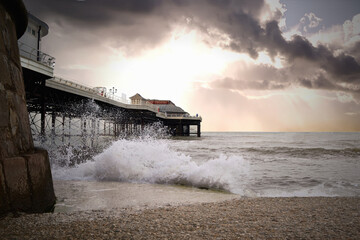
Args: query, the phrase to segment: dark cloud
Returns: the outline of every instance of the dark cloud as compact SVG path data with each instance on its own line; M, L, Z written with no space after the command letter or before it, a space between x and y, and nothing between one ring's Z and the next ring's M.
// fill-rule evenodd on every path
M84 35L84 32L88 32L94 36L93 42L107 40L112 43L117 47L122 45L130 51L140 51L144 48L150 47L160 43L168 37L174 26L180 24L188 26L190 28L199 28L203 27L204 32L214 27L226 32L236 32L235 38L239 39L239 36L245 43L247 31L257 32L251 28L256 26L257 19L259 18L262 7L264 4L263 0L243 0L239 1L229 0L224 1L212 0L106 0L99 1L97 0L86 0L82 1L70 0L57 1L55 0L24 0L28 10L47 22L50 26L53 23L63 27L57 31L63 31L61 35L70 34L80 34ZM255 56L256 52L251 46L251 41L249 38L246 45L237 43L241 47L241 51L246 51ZM239 21L244 23L240 26L236 26Z
M323 74L319 74L318 76L315 76L311 78L301 78L301 76L298 80L299 82L299 85L310 89L315 89L332 90L336 90L340 89L344 91L348 91L351 89L346 89L333 83L326 78Z
M100 25L109 23L116 19L116 15L121 13L146 14L150 14L162 4L163 0L133 0L127 1L119 0L86 0L82 1L72 0L64 0L60 1L52 0L24 0L25 4L31 12L35 12L40 15L46 17L53 15L53 14L81 23Z
M314 46L305 38L301 36L295 35L290 41L286 41L283 36L276 21L273 21L266 24L266 28L265 35L262 42L260 41L259 45L264 49L268 51L272 56L277 55L281 55L286 57L289 64L296 64L295 59L302 59L311 63L323 70L332 75L333 78L339 81L360 85L360 66L354 57L343 53L337 56L329 49L323 45ZM259 37L255 35L254 40L259 39Z
M283 55L287 56L290 62L297 58L301 58L315 64L320 68L333 75L333 77L345 82L360 84L360 66L353 56L342 54L335 56L329 49L322 45L315 47L306 39L304 37L296 36L291 40L287 42L282 40L283 44L279 45L278 49Z
M311 73L318 78L323 71L327 77L326 83L319 79L311 84L311 88L354 91L360 88L360 67L359 62L355 59L359 59L359 52L355 46L355 51L346 54L345 51L339 54L335 54L332 50L322 44L315 46L303 36L296 35L290 40L286 40L283 36L276 19L268 22L265 25L260 22L257 15L244 11L241 8L236 11L224 11L216 14L217 18L209 18L202 22L202 27L199 29L205 29L215 27L229 36L230 42L225 47L237 52L247 52L252 58L257 58L260 51L265 51L269 53L271 57L280 56L285 57L287 65L284 69L276 71L284 73L288 73L284 75L287 79L278 78L274 79L279 74L268 75L261 78L254 79L252 84L248 81L245 85L243 80L239 79L238 88L268 89L299 84L304 79L302 75L292 73L292 68L302 68L303 75L307 75L308 70L307 65L311 65ZM344 87L340 84L350 84L350 86ZM310 85L300 84L305 87ZM285 80L288 84L284 85ZM359 42L354 45L359 45Z
M359 84L349 84L334 78L332 74L325 71L310 63L305 63L302 61L297 61L296 63L280 69L278 69L272 66L262 64L260 65L255 65L244 67L244 63L240 62L235 63L231 68L234 69L239 66L243 66L235 73L235 77L226 77L213 81L210 85L211 88L216 89L247 90L277 90L286 89L290 87L302 87L310 89L345 92L353 95L355 101L360 102L360 88Z
M57 1L53 0L24 0L28 9L46 20L62 22L66 25L73 25L80 27L82 31L96 32L99 36L99 41L103 38L108 38L117 46L127 46L137 50L149 44L157 44L167 37L174 24L182 24L192 28L196 28L212 39L208 44L214 44L234 51L247 53L253 58L257 58L260 51L267 51L271 57L282 56L286 61L285 69L266 69L267 75L253 77L252 81L240 79L222 79L213 85L232 88L261 89L279 89L294 85L298 85L309 88L355 91L360 90L360 70L358 50L351 52L336 54L326 46L322 45L315 46L302 36L295 36L290 40L285 39L279 27L280 11L273 12L273 19L268 19L266 24L260 17L265 5L263 0L134 0L86 0L82 1L70 0ZM308 15L309 24L315 28L320 20ZM304 74L294 73L294 69L301 70ZM228 42L222 41L223 35L227 36ZM215 35L211 29L217 29L219 34ZM360 46L358 41L354 46Z
M48 23L50 27L50 32L56 28L56 33L60 36L67 36L69 47L79 47L73 43L83 41L83 47L100 45L105 42L115 48L122 48L128 54L136 53L160 43L169 35L171 30L170 26L171 14L163 9L167 5L163 2L170 2L175 6L186 6L186 0L180 0L169 1L159 0L86 0L82 1L72 0L23 0L29 11ZM62 43L53 38L50 40L55 44L61 45ZM45 41L50 38L48 36Z
M124 16L128 19L135 18L139 22L156 17L166 21L178 20L182 17L192 16L197 18L205 23L221 20L221 18L226 18L227 24L231 24L232 18L239 18L234 20L234 25L239 21L245 21L243 27L254 17L258 17L264 4L263 0L241 0L237 1L229 0L196 0L198 1L185 0L87 0L80 1L74 0L64 0L60 1L52 0L24 0L25 4L30 12L33 12L38 15L45 18L50 18L57 16L69 21L73 21L74 24L85 25L90 29L93 27L127 23L127 21L116 22ZM247 27L251 30L252 26ZM153 28L156 29L156 24ZM90 23L95 25L89 25Z
M296 35L288 42L283 36L277 21L269 21L264 28L254 22L250 23L252 31L249 31L245 28L247 39L243 40L244 36L232 34L233 41L228 45L232 50L240 52L248 52L250 56L257 58L257 51L267 51L271 57L280 56L285 57L287 65L281 69L267 69L268 74L261 76L256 75L257 70L265 70L261 65L250 74L244 71L244 75L248 77L246 81L240 78L235 80L223 79L218 80L213 86L218 86L239 89L251 89L260 90L277 89L292 85L315 89L320 89L344 91L353 93L357 95L360 88L360 66L355 56L359 57L358 52L353 51L355 57L344 53L336 55L328 48L323 45L313 46L306 38ZM301 69L301 74L294 72L294 69ZM238 82L238 84L227 84L230 82ZM306 78L303 75L309 75L310 72L311 76ZM359 42L354 45L359 47ZM251 78L255 75L255 79Z

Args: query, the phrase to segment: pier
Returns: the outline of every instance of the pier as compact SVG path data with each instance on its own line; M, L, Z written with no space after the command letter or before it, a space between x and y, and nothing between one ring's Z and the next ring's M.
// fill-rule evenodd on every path
M180 114L161 112L157 106L151 103L133 104L122 101L111 96L103 96L93 89L61 78L54 77L49 79L37 80L29 79L25 80L25 86L28 108L33 134L49 135L49 133L58 133L65 137L71 134L75 128L82 129L76 133L81 135L81 132L93 132L101 135L114 136L118 136L123 133L130 134L140 132L147 124L160 123L168 129L169 133L175 136L188 136L192 135L201 136L201 130L200 125L202 118L198 116L190 116L188 113ZM192 126L196 127L196 132L190 130ZM97 105L102 110L96 109ZM93 118L92 123L88 118ZM95 106L90 105L95 102Z
M48 25L29 13L29 22L26 32L18 41L19 50L25 88L27 106L29 114L31 130L35 141L45 141L51 140L58 145L69 144L80 141L88 147L93 147L98 139L102 137L117 137L123 135L131 135L140 134L148 125L159 124L165 128L170 135L177 136L201 136L201 125L202 118L198 116L192 116L168 100L143 99L138 93L131 102L122 97L120 98L113 93L98 91L104 87L88 87L54 75L55 58L41 51L40 46L41 38L48 34ZM140 99L135 100L138 96Z

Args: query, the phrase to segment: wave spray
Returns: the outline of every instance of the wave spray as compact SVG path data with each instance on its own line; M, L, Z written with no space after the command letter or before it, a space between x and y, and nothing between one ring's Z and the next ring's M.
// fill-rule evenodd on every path
M178 152L170 148L168 139L157 139L147 136L136 139L121 139L115 142L108 148L88 162L79 164L72 168L54 168L53 173L55 178L67 180L85 180L108 181L119 181L143 183L177 184L202 188L223 190L239 194L243 193L240 183L245 180L248 173L248 163L239 156L232 156L220 155L216 158L201 162L195 162L191 157Z

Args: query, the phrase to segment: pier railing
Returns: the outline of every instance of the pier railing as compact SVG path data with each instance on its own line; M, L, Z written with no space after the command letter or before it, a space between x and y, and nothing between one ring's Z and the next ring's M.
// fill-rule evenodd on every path
M193 119L197 119L202 120L202 117L200 116L192 116L188 114L170 114L162 112L158 112L158 114L157 115L162 117L165 118L182 118Z
M55 58L28 45L20 41L18 41L19 50L20 52L20 56L27 58L45 65L49 67L54 68L55 66Z
M99 92L99 91L92 88L92 87L81 84L68 80L59 77L55 77L51 79L51 80L70 87L75 88L80 90L85 91L89 93L98 97L103 97L101 98L109 99L125 104L130 104L130 102L123 98L113 94L108 94Z

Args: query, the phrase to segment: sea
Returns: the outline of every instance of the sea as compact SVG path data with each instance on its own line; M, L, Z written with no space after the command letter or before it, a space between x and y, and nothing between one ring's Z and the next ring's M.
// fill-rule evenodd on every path
M56 207L57 211L66 211L148 206L158 206L187 203L214 201L248 197L314 197L318 196L333 197L337 196L360 197L360 132L203 132L201 137L172 137L148 133L134 138L122 138L115 140L100 153L83 162L74 166L63 166L52 164L52 171L55 189L58 201Z

